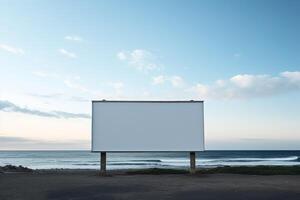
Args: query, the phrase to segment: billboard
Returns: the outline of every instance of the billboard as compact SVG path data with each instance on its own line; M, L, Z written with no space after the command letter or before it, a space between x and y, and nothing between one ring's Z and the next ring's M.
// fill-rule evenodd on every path
M103 101L92 101L92 151L97 152L110 152L151 151L204 151L204 108L203 101L107 101Z

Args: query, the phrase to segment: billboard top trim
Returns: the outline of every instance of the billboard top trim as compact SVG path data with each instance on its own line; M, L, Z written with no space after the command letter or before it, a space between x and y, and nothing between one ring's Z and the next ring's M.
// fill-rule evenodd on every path
M156 100L158 101L150 100L107 100L103 99L105 100L92 100L92 103L96 103L98 102L105 103L103 102L116 103L203 103L204 101L197 100L175 101L177 100L171 101L162 101Z

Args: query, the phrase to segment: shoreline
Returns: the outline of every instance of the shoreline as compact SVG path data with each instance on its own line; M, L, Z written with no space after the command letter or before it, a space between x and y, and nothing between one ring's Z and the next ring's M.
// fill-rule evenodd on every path
M196 174L232 174L255 175L300 175L300 165L293 166L227 166L207 168L196 168ZM32 169L21 166L8 165L0 167L0 174L7 173L46 173L50 174L57 173L100 173L100 169L70 169L64 168L42 169ZM149 168L135 169L108 169L106 173L114 175L118 174L122 174L122 175L126 174L131 175L146 174L150 175L163 174L189 174L189 170L185 168Z

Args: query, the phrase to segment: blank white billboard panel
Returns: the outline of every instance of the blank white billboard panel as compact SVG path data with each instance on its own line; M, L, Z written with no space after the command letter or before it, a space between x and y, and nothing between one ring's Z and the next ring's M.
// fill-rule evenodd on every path
M92 151L177 151L204 151L204 118L203 101L93 101L92 106Z

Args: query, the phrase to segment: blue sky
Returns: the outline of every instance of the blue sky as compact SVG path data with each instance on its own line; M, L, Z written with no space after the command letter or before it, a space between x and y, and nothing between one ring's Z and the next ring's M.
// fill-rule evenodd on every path
M2 1L0 7L0 141L2 149L31 149L35 146L46 149L90 149L90 99L138 99L181 100L200 99L205 100L205 114L206 148L211 149L300 149L300 26L299 1L115 1Z

